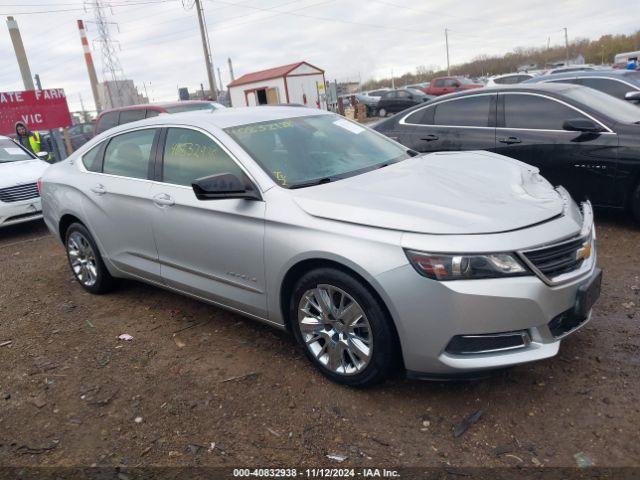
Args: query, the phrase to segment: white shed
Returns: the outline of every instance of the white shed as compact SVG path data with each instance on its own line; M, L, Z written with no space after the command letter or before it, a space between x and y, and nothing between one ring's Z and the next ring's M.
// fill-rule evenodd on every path
M324 71L306 62L305 61L246 74L232 81L228 86L232 107L264 105L265 104L294 103L320 108L326 108L324 100Z

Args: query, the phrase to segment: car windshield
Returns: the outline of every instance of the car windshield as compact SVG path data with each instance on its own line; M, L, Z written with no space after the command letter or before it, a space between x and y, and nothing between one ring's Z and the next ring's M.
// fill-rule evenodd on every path
M221 107L212 103L199 103L195 104L189 104L166 107L166 112L172 114L192 111L205 110L214 110Z
M298 188L310 184L327 182L365 172L410 157L405 148L355 123L333 114L325 114L284 119L248 124L224 129L279 185L285 188Z
M7 139L0 139L0 163L5 163L17 161L28 160L35 158L21 147L11 140Z
M586 105L620 123L636 123L640 122L640 108L631 102L619 99L598 90L585 87L575 87L562 92L569 98Z

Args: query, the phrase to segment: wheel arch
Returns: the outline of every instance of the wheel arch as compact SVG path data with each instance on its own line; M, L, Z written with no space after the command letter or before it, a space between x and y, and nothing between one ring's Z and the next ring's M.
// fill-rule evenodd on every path
M381 289L373 277L364 272L355 265L348 265L344 260L317 256L299 260L289 267L283 276L278 297L279 307L279 311L284 322L284 326L286 330L291 331L292 325L289 316L289 301L296 283L305 272L320 268L334 268L354 277L374 296L384 310L390 320L398 355L401 361L403 358L400 339L393 311Z
M82 224L85 228L89 228L87 226L81 219L74 215L69 213L65 213L67 214L62 215L58 223L58 231L60 239L64 243L66 239L66 233L69 227L74 223L78 223Z

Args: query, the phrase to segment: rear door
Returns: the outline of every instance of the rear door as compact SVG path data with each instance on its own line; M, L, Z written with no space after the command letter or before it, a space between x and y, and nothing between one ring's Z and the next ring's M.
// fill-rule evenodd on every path
M564 185L576 200L589 199L596 205L610 205L612 198L612 188L616 173L618 136L596 119L577 108L559 99L541 94L517 92L505 92L499 94L498 111L498 127L496 131L496 151L500 153L538 167L542 175L555 185ZM586 133L567 131L562 128L566 120L579 118L595 121L603 126L604 131L600 133Z
M107 256L116 267L125 272L155 281L160 281L160 270L157 253L152 231L151 218L154 208L151 198L151 158L158 140L159 128L144 128L116 135L88 152L81 158L87 174L82 176L82 185L77 185L85 194L83 208L89 227L100 246L101 252Z
M265 202L239 199L198 200L190 184L196 179L222 173L242 174L243 170L225 148L204 131L186 127L166 128L159 155L160 161L156 168L156 181L152 188L152 198L155 203L152 215L154 234L159 254L162 276L167 285L195 295L263 318L267 317L263 250Z
M396 134L399 141L408 147L423 153L446 150L494 150L495 144L496 100L498 96L494 93L487 93L446 100L429 105L417 110L400 120Z

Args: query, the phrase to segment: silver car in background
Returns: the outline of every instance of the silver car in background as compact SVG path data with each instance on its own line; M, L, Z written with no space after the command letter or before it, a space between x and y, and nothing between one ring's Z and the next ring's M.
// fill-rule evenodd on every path
M210 113L189 113L153 118L117 127L97 137L66 160L48 169L41 182L46 225L63 241L73 273L87 291L100 294L112 289L117 278L137 279L217 305L291 331L312 362L329 378L346 385L365 386L382 380L399 366L415 377L444 378L549 358L558 352L561 339L587 322L599 293L601 273L596 266L595 233L590 204L576 205L563 188L553 188L532 166L489 152L444 152L420 156L388 138L334 114L314 109L263 106Z

